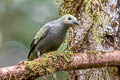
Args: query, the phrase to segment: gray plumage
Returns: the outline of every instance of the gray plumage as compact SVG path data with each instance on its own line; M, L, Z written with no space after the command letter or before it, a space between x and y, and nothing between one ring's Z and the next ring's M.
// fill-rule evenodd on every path
M64 41L67 30L72 26L77 24L78 26L79 24L80 23L76 20L78 19L73 16L68 14L66 15L65 15L58 19L53 21L49 22L42 27L35 36L30 47L30 51L28 56L28 60L35 60L33 59L37 58L44 53L46 53L50 51L57 50L60 46L63 41ZM41 54L38 54L39 53Z

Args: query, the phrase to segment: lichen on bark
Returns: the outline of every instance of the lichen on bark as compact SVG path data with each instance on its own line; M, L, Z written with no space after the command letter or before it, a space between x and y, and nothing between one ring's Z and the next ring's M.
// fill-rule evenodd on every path
M71 14L75 16L79 19L81 23L80 27L84 28L82 29L80 28L78 29L74 27L75 28L71 28L74 30L70 30L75 32L73 33L74 32L70 32L71 34L70 33L70 38L69 42L70 46L74 46L72 47L74 50L73 51L79 52L82 47L85 48L86 46L84 44L90 44L94 42L91 41L95 41L96 43L95 45L100 45L101 42L103 42L103 38L105 34L104 27L107 23L108 21L109 23L109 18L107 14L104 14L105 10L104 11L105 7L105 3L108 1L104 0L93 0L95 1L89 0L77 0L69 1L63 0L63 1L60 8L59 9L60 15L69 14ZM90 40L88 41L87 35L89 35L88 32L89 32L94 35L91 36L91 38L94 40L90 41ZM78 46L74 45L78 43L79 43ZM76 48L73 47L79 47L75 49ZM83 44L81 44L81 43L85 43ZM103 21L104 19L104 23ZM82 42L79 42L80 41Z
M78 27L80 28L72 27L69 32L70 33L68 43L69 48L72 52L76 52L97 51L114 50L119 49L119 45L118 41L120 41L118 37L117 36L119 24L118 17L119 19L119 15L116 7L117 3L117 0L112 0L114 1L108 0L71 0L73 1L66 0L62 0L62 2L59 9L60 15L69 14L71 14L77 17L81 23L82 24ZM88 80L101 79L99 80L105 79L109 80L114 79L112 80L117 79L118 76L116 76L114 75L118 73L115 68L109 68L105 67L107 68L102 68L86 70L80 70L79 73L85 75L81 76L79 74L80 78L85 78L81 80ZM115 69L115 73L114 71Z

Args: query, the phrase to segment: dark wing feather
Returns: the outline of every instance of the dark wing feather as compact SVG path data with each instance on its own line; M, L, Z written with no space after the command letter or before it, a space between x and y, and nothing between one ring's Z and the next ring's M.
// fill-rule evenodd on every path
M40 41L46 36L50 29L50 27L46 27L48 28L41 28L39 32L37 33L32 42L30 47L30 51L28 55L28 59L29 58L32 52Z

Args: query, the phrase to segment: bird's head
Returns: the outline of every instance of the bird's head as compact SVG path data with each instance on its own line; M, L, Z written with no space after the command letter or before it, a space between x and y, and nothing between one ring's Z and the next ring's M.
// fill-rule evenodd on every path
M63 24L71 26L76 25L80 25L80 23L77 19L77 18L69 14L63 16L59 19L61 20Z

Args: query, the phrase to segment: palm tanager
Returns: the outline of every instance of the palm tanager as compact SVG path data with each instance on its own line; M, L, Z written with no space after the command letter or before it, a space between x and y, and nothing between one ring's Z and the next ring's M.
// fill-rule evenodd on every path
M30 51L28 56L28 60L33 60L37 58L38 58L45 53L56 50L59 48L63 41L64 41L67 30L71 27L75 25L79 25L80 24L76 17L73 16L69 14L67 14L63 16L58 19L47 23L42 27L40 29L35 36L32 42L30 47Z

